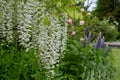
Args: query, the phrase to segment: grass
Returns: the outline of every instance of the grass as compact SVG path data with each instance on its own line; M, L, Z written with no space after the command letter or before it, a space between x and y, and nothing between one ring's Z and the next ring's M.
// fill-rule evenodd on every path
M115 80L120 80L120 49L112 49L112 53L114 57L114 63L116 67L116 73Z

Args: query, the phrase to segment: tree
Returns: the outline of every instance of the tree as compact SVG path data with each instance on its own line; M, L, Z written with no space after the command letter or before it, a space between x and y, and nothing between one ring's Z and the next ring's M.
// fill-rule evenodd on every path
M94 12L94 14L100 18L101 19L103 19L105 17L112 16L112 13L115 8L115 1L113 0L98 0L97 2L97 6Z
M120 1L118 0L98 0L97 2L97 6L95 10L94 9L93 14L97 16L97 18L98 16L100 20L104 20L102 19L110 17L110 21L113 22L115 20L119 23L118 27L117 25L118 31L119 33L120 31L120 26L119 28L120 24L120 18L119 19L120 15L119 12L120 14ZM119 39L120 36L120 32L118 37Z

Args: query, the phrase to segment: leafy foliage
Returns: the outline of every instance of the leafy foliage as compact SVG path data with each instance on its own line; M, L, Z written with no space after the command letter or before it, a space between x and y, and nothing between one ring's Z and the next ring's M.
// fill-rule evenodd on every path
M64 80L64 79L73 80L103 80L101 79L106 80L112 80L114 79L114 75L115 69L113 65L113 62L110 60L114 58L109 54L107 53L106 55L106 50L108 53L108 47L104 47L96 49L92 44L87 44L85 45L87 46L83 47L84 44L80 44L82 43L77 39L78 37L77 35L71 36L70 34L67 42L66 52L65 50L66 53L62 59L61 59L60 64L57 68L56 70L58 73L56 76L57 79L61 78L59 79ZM83 43L87 43L85 40ZM99 43L98 45L100 45Z
M69 40L67 44L69 45L67 45L66 54L65 53L64 57L61 61L59 67L60 73L61 71L62 80L66 79L71 80L82 80L82 76L81 75L83 72L83 66L81 60L82 62L82 56L79 55L83 54L81 52L82 49L80 48L82 47L78 42L71 40Z
M104 17L113 16L111 14L115 8L115 0L110 1L112 0L98 0L97 2L97 6L95 12L96 15L101 19L102 18L103 19Z
M118 0L98 0L97 2L97 6L95 10L94 12L93 10L93 14L98 17L101 19L99 20L103 20L105 18L111 17L110 21L115 22L113 21L117 21L119 24L117 27L118 28L118 32L120 32L120 19L119 16L120 18L120 13L119 15L120 11L120 1ZM119 34L117 38L118 39L120 39L119 36L120 38L120 33Z
M34 54L34 49L32 49L28 52L26 52L26 51L15 44L16 45L0 46L0 79L3 80L42 80L39 78L42 78L44 80L45 76L44 75L44 71L43 73L42 69L38 63L38 59L37 58Z
M112 41L116 40L116 39L118 35L118 33L116 25L114 25L114 24L109 22L109 21L105 19L102 21L97 20L99 19L95 19L91 20L91 23L89 27L90 27L90 31L91 31L93 35L92 36L93 40L96 38L100 31L102 34L103 35L104 35L105 40L108 41ZM113 33L114 33L114 34L113 35Z

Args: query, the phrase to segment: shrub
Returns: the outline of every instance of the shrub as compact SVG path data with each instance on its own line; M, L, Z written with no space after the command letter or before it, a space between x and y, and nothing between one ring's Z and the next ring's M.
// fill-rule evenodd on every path
M93 35L93 39L95 39L99 33L99 32L103 33L101 34L104 35L106 41L112 41L116 40L117 36L118 36L118 32L116 27L117 26L112 23L109 23L106 19L102 21L96 20L98 19L93 19L90 24L89 27L90 25L90 31L91 31ZM114 33L114 34L113 35L113 33Z
M67 48L65 52L67 53L64 55L64 59L63 57L60 62L59 67L57 67L59 72L60 72L62 73L58 73L62 75L58 75L57 77L62 79L63 80L81 80L82 78L82 76L81 76L83 72L82 57L81 49L82 50L81 48L83 47L79 44L78 43L78 42L74 40L75 41L71 40L68 40L67 45L68 43Z
M113 65L113 62L110 60L113 59L110 53L109 55L108 53L110 49L109 47L101 46L101 44L104 45L103 39L100 37L102 37L100 33L98 40L97 38L97 42L94 44L99 46L98 47L97 49L96 46L91 45L93 44L88 44L87 38L83 40L80 40L84 42L80 42L77 38L76 35L72 36L71 35L68 39L66 50L65 52L67 53L64 55L64 58L62 58L59 65L56 70L59 73L56 76L56 78L60 78L62 80L67 80L65 79L70 80L113 80L114 76L115 69Z
M37 58L34 54L34 49L32 49L27 52L23 49L16 45L10 45L6 46L0 46L0 80L41 80L41 77L44 80L45 76L44 77L44 72L40 69L42 69L38 63L38 59Z

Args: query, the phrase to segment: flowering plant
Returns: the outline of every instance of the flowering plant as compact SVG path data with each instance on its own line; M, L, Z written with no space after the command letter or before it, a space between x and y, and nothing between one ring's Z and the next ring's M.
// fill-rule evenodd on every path
M10 1L6 1L0 0L0 4L2 4L0 8L0 20L2 20L0 23L0 31L1 31L0 35L1 35L0 39L1 45L6 45L15 44L19 45L19 48L23 48L27 51L25 52L29 52L29 50L34 49L34 56L35 54L38 59L39 57L39 64L43 66L46 71L47 72L45 72L48 79L49 79L53 78L54 74L55 74L54 69L58 62L60 57L63 56L66 44L67 34L67 26L68 24L64 22L67 21L67 15L65 11L63 10L59 10L58 7L60 8L63 6L58 6L58 3L56 3L55 4L56 0L53 0L54 2L54 4L49 4L50 0L40 0L42 1L34 0L21 0L23 1L17 0L19 1L14 0ZM53 7L57 5L57 9L56 7ZM56 13L60 12L59 13L59 14ZM58 0L60 1L62 0Z
M82 38L81 37L80 42L76 39L77 37L69 35L71 36L68 39L66 51L66 55L65 53L64 58L61 59L60 64L57 70L60 71L59 75L56 77L62 77L62 79L69 79L78 80L76 79L83 80L94 80L99 79L97 80L105 79L103 80L109 79L107 80L112 80L114 79L114 75L115 69L113 65L113 62L110 60L113 59L111 54L110 53L110 47L106 46L105 47L104 39L103 39L101 34L99 34L98 38L95 44L96 45L92 45L92 43L90 43L88 39L90 37L84 38L86 39ZM91 36L91 33L90 34Z
M83 33L82 37L80 38L81 35L77 34L79 32L80 32L77 27L75 27L73 28L72 26L68 28L68 31L73 30L71 29L76 30L72 32L78 31L76 34L72 35L73 33L68 34L68 38L66 50L66 54L64 56L60 61L60 63L57 70L58 72L57 78L65 79L82 80L96 80L96 79L100 80L102 79L107 80L112 80L114 79L114 75L115 69L111 60L112 59L113 59L110 53L110 47L106 45L105 44L105 40L101 33L99 34L97 39L92 42L92 38L93 36L92 32L88 32L90 31L90 27L88 26L85 28ZM85 37L83 37L84 34Z

